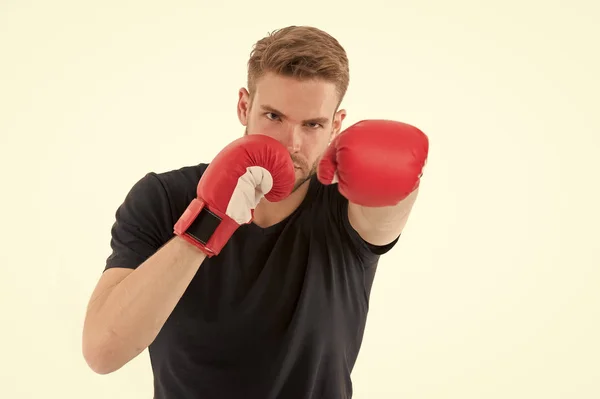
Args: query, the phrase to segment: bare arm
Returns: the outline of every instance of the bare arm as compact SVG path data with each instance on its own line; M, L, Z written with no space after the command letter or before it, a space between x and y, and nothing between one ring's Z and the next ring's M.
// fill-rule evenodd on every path
M179 237L175 237L166 244L136 269L115 268L105 271L94 291L88 305L83 332L83 355L91 369L100 374L106 374L117 370L134 358L151 344L180 299L205 258L205 254L195 247Z
M376 208L371 208L350 203L348 209L348 216L351 224L354 228L364 240L374 245L385 245L391 242L399 236L404 230L417 198L419 190L417 189L399 203L393 206Z

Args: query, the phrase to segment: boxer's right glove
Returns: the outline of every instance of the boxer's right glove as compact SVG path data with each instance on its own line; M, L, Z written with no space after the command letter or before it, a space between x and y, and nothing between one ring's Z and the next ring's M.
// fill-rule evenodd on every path
M217 255L240 225L250 223L254 216L254 210L263 196L272 203L286 198L292 192L295 182L295 170L289 153L283 145L271 137L259 134L242 136L224 148L213 160L206 169L197 186L197 197L191 203L174 226L174 233L196 246L209 257Z

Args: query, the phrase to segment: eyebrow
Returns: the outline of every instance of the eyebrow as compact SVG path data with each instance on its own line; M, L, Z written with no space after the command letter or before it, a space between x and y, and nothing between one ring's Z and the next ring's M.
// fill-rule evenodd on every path
M325 117L317 117L308 119L302 121L302 123L316 123L323 124L323 125L329 122L329 118ZM285 114L272 107L268 105L261 105L261 108L265 111L274 113L279 115L285 117Z

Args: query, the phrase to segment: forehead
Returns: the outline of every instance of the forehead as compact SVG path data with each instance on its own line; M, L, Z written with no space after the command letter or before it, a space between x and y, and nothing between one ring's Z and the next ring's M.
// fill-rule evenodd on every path
M295 78L272 74L267 74L256 82L254 97L254 101L259 108L263 105L268 105L280 111L293 118L303 119L317 117L329 117L335 112L338 101L338 97L335 84L333 83L321 80L300 80Z

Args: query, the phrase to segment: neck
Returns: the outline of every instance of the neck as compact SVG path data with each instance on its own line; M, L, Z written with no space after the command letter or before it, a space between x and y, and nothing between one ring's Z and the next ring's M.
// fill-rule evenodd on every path
M306 196L310 183L310 179L298 187L292 194L282 201L276 202L270 202L264 198L258 204L254 212L254 221L253 223L262 228L265 228L271 226L280 222L286 218L298 208Z

